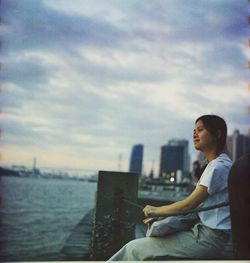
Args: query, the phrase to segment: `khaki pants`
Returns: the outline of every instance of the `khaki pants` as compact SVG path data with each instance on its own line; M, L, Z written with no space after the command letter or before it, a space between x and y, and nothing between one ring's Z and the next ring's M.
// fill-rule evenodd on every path
M175 258L180 259L233 259L233 254L231 232L229 231L215 230L207 227L200 223L197 223L191 230L179 232L163 237L147 237L134 240L129 242L109 259L113 261L120 261L127 260L131 261L171 259Z

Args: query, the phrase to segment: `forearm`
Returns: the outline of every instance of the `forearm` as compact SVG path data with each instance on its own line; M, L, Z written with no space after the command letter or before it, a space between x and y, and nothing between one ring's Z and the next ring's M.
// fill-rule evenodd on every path
M193 209L197 207L208 197L207 189L208 188L200 185L192 192L190 196L189 196L185 199L181 201L176 202L172 204L159 207L149 206L149 205L144 208L143 211L146 217L147 216L166 216L169 214L185 212L189 210Z
M185 212L189 210L194 208L193 206L189 204L186 200L182 200L169 205L165 205L160 207L156 207L156 208L152 215L157 216L165 216L169 214L181 212Z

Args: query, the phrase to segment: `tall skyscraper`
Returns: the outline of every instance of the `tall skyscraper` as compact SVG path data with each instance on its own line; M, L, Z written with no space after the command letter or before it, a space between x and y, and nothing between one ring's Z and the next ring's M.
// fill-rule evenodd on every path
M168 144L171 145L176 145L183 146L184 148L184 158L183 163L184 161L183 166L183 171L187 172L190 171L190 165L191 159L189 153L189 141L184 139L180 140L174 139L170 139L172 140L169 140Z
M176 140L169 140L168 144L161 147L160 168L160 177L164 176L165 175L176 175L177 170L181 170L184 173L189 171L190 167L190 157L188 151L188 141L186 140L178 140L174 139Z
M239 130L235 130L231 136L228 136L227 141L228 150L231 157L233 161L237 160L240 157L246 153L249 153L250 151L250 135L248 134L249 135L240 134Z
M139 174L140 176L142 173L143 155L143 146L142 144L138 144L133 146L130 158L130 161L129 172L134 172Z
M166 175L174 173L174 175L177 171L178 170L183 170L184 166L184 147L179 145L165 145L161 147L161 151L160 168L160 177L164 175L165 174Z

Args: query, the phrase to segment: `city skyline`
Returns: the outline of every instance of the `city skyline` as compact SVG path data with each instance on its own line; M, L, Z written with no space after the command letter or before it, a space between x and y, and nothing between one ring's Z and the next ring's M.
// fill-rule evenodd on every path
M248 44L248 3L244 1L223 0L219 1L189 1L188 6L184 0L174 1L145 1L142 6L140 1L76 1L48 1L10 0L1 2L1 14L2 22L0 28L2 42L1 51L1 91L0 95L1 111L0 119L1 133L1 165L19 164L32 166L33 156L37 157L39 167L67 167L100 170L118 170L118 155L123 156L121 170L128 170L131 146L140 142L145 145L144 160L144 170L149 173L154 159L158 168L160 156L160 147L171 138L184 138L189 141L191 158L193 161L197 153L192 146L192 137L195 119L204 114L217 114L226 119L230 135L236 128L246 135L249 128L249 93L247 89L249 80L249 70L246 65L250 57Z
M163 148L167 146L184 146L183 153L182 167L180 170L185 173L192 172L192 166L193 162L198 161L202 164L205 157L202 152L198 151L195 158L192 161L190 157L189 141L183 138L170 138L167 144L162 145L159 150L159 160L156 161L156 169L155 166L155 160L152 160L152 165L149 173L145 172L144 165L144 151L145 145L141 144L136 144L132 146L132 148L129 159L130 159L128 169L122 169L122 157L119 153L118 169L113 169L117 171L134 172L148 176L152 173L156 176L153 177L161 177L162 173L165 168L162 167L162 163L164 160L168 162L167 166L171 165L168 158L162 156L163 152ZM250 151L250 134L244 134L240 133L240 131L236 129L232 134L228 134L226 143L227 145L226 150L233 161L239 158L246 153ZM46 170L50 171L55 171L60 170L66 172L69 170L76 174L81 171L81 174L89 175L90 174L92 175L99 171L95 169L75 168L69 168L64 166L56 167L50 167L46 166L40 167L39 165L38 169ZM31 171L37 168L37 158L33 157L32 161L32 165L24 166L26 165L17 165L13 164L8 168L12 168L15 170L29 169ZM175 163L173 166L177 165Z

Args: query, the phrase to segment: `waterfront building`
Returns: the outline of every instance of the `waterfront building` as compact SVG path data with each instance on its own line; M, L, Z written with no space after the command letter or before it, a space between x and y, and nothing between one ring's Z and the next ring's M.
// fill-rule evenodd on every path
M228 151L233 161L237 160L240 157L245 154L250 152L250 134L244 135L245 134L240 134L239 130L235 130L232 135L228 136L227 141L227 143Z
M164 145L161 148L160 165L160 172L159 176L161 177L165 177L169 180L172 181L171 177L175 178L178 170L181 171L183 176L190 171L190 156L188 152L188 141L186 140L179 140L173 139L168 141L168 144Z
M178 169L179 170L183 170L184 166L183 164L184 162L184 147L179 145L163 145L161 148L160 167L160 177L165 177L170 178L170 176L174 176Z
M142 144L138 144L133 146L130 158L130 161L129 172L134 172L139 174L140 175L142 174L143 160L143 150L144 146Z
M184 147L184 150L183 155L184 153L183 159L184 157L183 162L183 171L187 172L190 171L190 165L191 159L189 153L189 141L184 139L180 140L174 139L172 139L168 141L168 144L171 145L179 145Z

